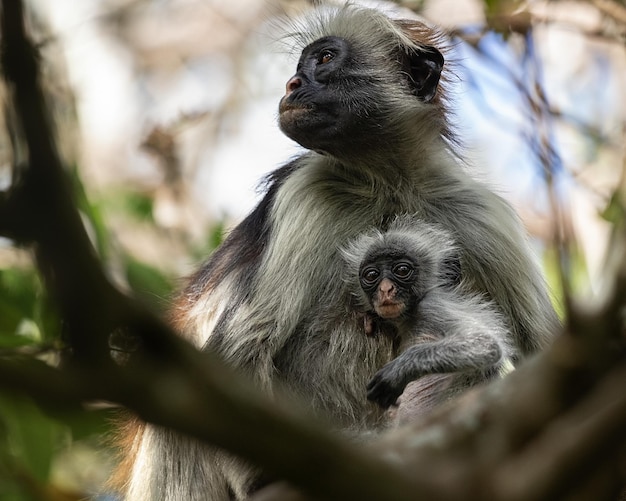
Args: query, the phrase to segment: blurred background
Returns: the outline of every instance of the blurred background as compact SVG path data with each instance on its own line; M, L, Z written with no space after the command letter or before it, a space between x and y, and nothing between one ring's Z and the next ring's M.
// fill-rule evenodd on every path
M112 280L159 312L166 311L170 295L222 239L224 234L254 206L262 176L301 151L276 127L277 106L298 57L281 37L289 22L313 8L312 3L296 0L28 0L28 24L41 53L44 81L63 156L75 187L79 207L94 244ZM395 4L367 2L395 16L420 16L450 36L451 99L456 113L451 117L468 159L467 169L513 203L527 227L552 288L558 309L565 281L585 301L600 293L604 284L603 263L614 225L622 222L626 131L626 2L622 0L551 1L463 0L404 0ZM111 451L104 438L116 411L98 407L63 413L40 409L31 402L0 394L0 500L105 498L103 485L112 465ZM48 301L28 250L16 248L9 240L0 240L0 354L21 351L53 359L62 325ZM11 165L22 160L12 146L13 124L5 113L0 131L0 191L11 185ZM556 241L567 242L567 259L556 259ZM1 87L0 99L6 102L6 90Z

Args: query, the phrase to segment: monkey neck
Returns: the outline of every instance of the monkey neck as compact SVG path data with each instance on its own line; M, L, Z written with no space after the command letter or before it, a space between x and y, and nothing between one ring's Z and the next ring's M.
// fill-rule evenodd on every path
M457 164L454 153L442 137L438 135L437 140L429 144L423 139L413 139L402 145L395 141L383 149L345 158L340 155L333 156L322 153L313 153L312 163L331 167L335 174L347 181L360 185L368 185L380 193L388 188L391 190L387 199L393 198L393 193L405 187L409 189L414 193L414 186L418 184L427 186L432 184L432 180L442 176L456 175Z

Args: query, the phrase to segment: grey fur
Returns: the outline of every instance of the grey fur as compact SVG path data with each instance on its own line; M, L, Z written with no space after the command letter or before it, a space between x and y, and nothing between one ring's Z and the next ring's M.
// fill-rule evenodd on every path
M374 230L359 237L343 251L347 266L347 280L356 300L357 310L369 315L376 315L370 295L363 289L360 280L360 271L375 259L402 260L401 255L417 265L411 285L396 283L398 293L408 290L408 294L419 294L419 300L414 310L407 310L395 318L378 319L378 322L392 324L400 345L400 354L377 372L367 386L369 399L378 403L385 408L393 404L410 382L428 374L452 373L447 388L448 394L457 394L475 384L486 381L508 370L514 349L509 332L495 304L482 295L466 289L463 284L451 285L447 279L445 264L455 257L458 251L449 233L435 225L407 217L402 217L393 222L387 232Z
M327 34L346 38L362 60L363 70L356 80L371 98L358 103L349 92L338 97L360 120L375 115L382 145L372 154L343 158L310 151L276 173L265 199L233 233L192 281L179 300L177 327L198 346L216 351L229 363L248 373L260 390L272 397L280 388L310 404L312 411L327 417L337 427L354 434L385 427L384 412L365 398L365 386L377 370L395 357L393 342L383 336L368 339L350 303L348 286L340 279L345 264L339 249L374 226L383 229L395 214L410 214L425 221L437 223L450 232L461 249L464 275L463 288L486 295L496 303L514 339L514 361L546 345L559 325L538 268L533 261L522 227L509 204L470 177L462 169L445 138L447 123L439 93L429 104L412 96L397 66L397 50L424 49L407 31L376 11L349 6L313 19L305 42ZM184 499L227 500L227 482L238 500L243 498L254 478L248 466L176 434L147 425L139 430L136 440L140 444L130 476L127 499L133 501L178 501Z

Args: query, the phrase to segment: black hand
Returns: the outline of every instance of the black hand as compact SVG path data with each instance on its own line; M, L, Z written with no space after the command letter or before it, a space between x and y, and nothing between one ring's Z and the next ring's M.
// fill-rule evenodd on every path
M376 403L386 409L395 403L404 390L407 384L398 372L396 364L392 361L376 373L367 385L367 399Z

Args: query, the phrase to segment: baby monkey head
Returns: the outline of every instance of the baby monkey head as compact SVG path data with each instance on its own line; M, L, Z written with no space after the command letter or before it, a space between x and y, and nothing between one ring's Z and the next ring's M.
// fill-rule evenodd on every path
M408 318L415 314L417 306L430 291L437 287L454 286L460 282L460 260L458 250L447 232L437 226L422 221L416 222L401 217L392 223L388 231L373 230L359 237L342 251L348 265L348 281L351 293L364 311L374 313L381 318L390 320Z

